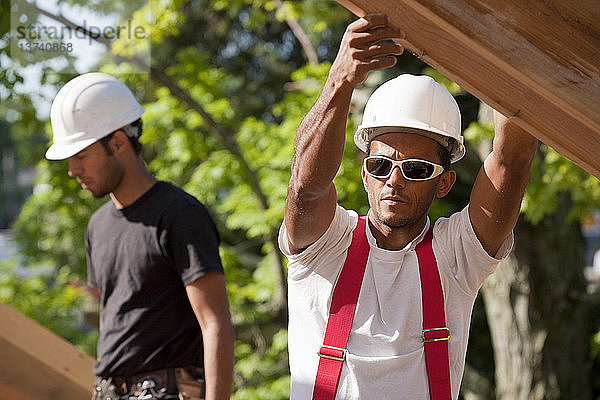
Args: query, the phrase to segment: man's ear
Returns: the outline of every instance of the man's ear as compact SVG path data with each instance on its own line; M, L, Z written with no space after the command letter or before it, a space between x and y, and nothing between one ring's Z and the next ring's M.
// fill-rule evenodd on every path
M367 187L367 175L364 167L364 163L363 162L361 169L361 175L363 183L365 190L366 191L368 192Z
M118 153L120 151L124 150L126 146L129 142L129 140L126 135L123 131L119 129L113 135L110 141L109 140L109 145L113 153Z
M456 181L456 172L453 170L446 170L440 177L440 178L436 195L437 198L441 198L447 195L450 191Z

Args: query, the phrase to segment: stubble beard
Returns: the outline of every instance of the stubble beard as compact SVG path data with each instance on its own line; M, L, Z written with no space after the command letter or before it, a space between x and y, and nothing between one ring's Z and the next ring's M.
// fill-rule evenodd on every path
M400 229L408 227L413 225L417 222L418 218L410 217L386 217L375 211L374 214L375 218L383 225L388 228L393 229Z
M405 229L413 226L421 221L424 216L426 216L427 210L423 211L419 209L412 209L409 213L409 215L399 215L391 212L387 213L383 213L381 209L372 207L373 217L383 226L391 230Z
M90 190L90 192L94 198L100 198L104 197L115 190L121 183L123 178L124 173L123 168L119 163L114 156L109 156L104 166L104 179L96 190Z
M369 193L369 199L373 215L378 222L383 226L391 230L402 229L409 228L421 223L427 216L430 207L434 197L435 197L433 189L427 199L423 199L417 203L405 204L407 212L402 214L394 213L393 211L385 212L382 209L382 203L381 199L373 199ZM377 207L372 207L375 203L372 201L377 201Z

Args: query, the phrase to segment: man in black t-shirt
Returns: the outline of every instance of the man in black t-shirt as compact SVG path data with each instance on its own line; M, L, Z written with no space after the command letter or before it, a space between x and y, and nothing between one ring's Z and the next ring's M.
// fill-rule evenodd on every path
M233 362L233 331L219 251L219 234L206 209L197 199L171 184L157 181L147 170L140 156L141 146L138 139L142 131L141 116L144 111L128 88L116 78L102 73L88 73L71 80L58 92L51 109L53 143L46 153L48 160L69 159L68 173L96 198L109 194L111 199L93 214L86 233L86 247L88 259L88 285L100 289L100 334L98 344L98 360L93 370L98 377L92 398L97 400L138 398L153 399L228 399L231 393Z

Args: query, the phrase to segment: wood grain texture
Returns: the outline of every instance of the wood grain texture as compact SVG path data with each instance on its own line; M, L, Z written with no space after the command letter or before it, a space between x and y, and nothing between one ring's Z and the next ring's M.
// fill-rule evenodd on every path
M79 350L66 341L4 304L0 303L0 372L0 389L4 394L11 393L8 398L0 394L0 399L48 400L52 399L69 400L90 399L95 378L92 371L94 362L93 358Z
M513 116L521 126L590 173L600 179L600 2L596 0L560 1L556 0L537 1L472 0L336 0L356 15L363 16L368 13L383 12L390 16L394 24L406 31L405 48L459 84L469 92L507 116Z

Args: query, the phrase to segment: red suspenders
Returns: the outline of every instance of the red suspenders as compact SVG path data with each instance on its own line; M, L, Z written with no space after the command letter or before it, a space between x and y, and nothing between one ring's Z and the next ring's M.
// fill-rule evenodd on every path
M357 226L353 232L352 243L348 250L347 257L333 292L328 321L323 344L318 353L320 357L313 395L313 400L334 400L346 351L346 346L360 290L369 252L369 247L365 232L366 218L360 216ZM342 286L344 290L335 290Z
M318 352L320 356L313 394L313 400L334 400L346 352L346 347L366 266L369 250L365 230L367 217L360 217L353 233L352 242L337 283L333 291L331 306L323 344ZM432 248L432 226L423 239L416 247L421 283L423 310L423 336L426 362L431 400L451 400L448 347L449 330L446 328L443 295L437 265Z
M423 334L425 357L431 400L451 400L451 390L449 370L449 357L448 350L449 330L446 326L443 293L436 260L432 249L433 227L431 226L423 239L416 247L421 284L423 316Z

